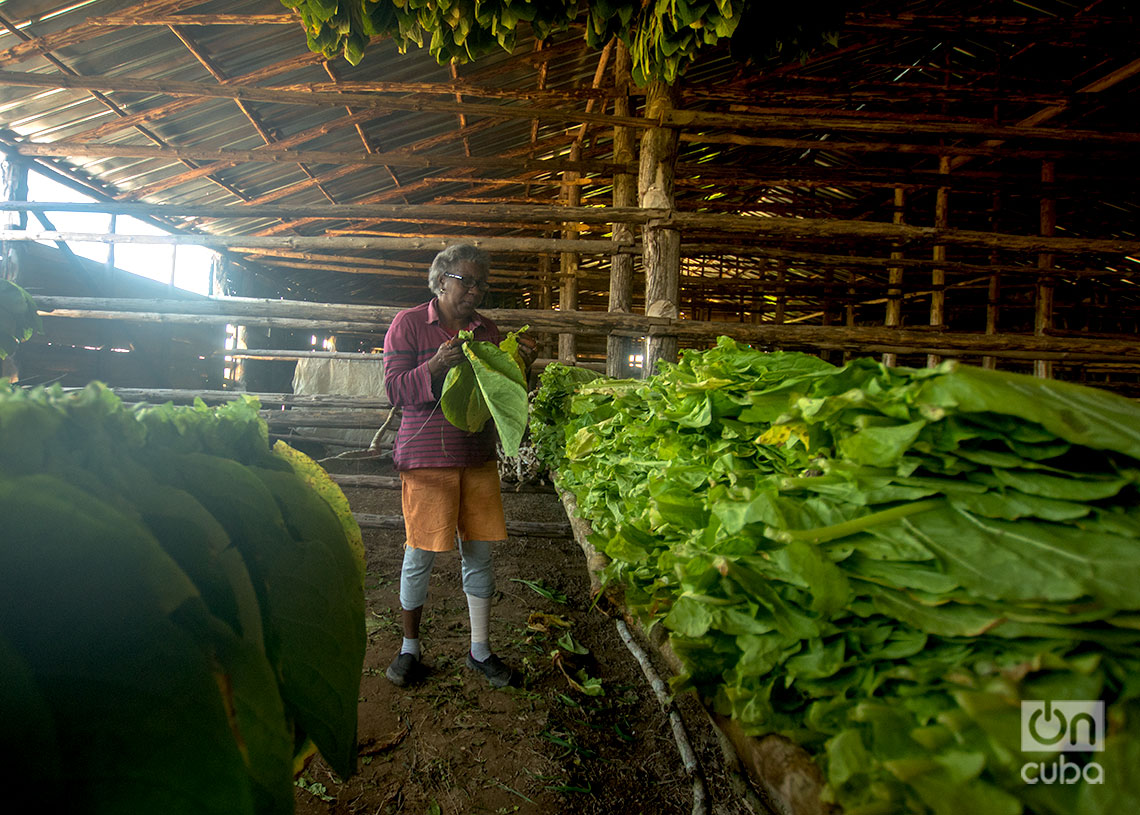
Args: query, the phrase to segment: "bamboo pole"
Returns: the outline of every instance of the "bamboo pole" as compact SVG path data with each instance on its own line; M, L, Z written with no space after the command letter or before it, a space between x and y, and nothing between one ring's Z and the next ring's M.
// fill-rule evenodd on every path
M614 314L626 314L632 312L632 294L634 258L628 253L616 253L611 257L608 311ZM631 56L627 47L619 41L616 46L614 81L617 95L614 100L614 115L626 117L630 115ZM607 376L621 378L627 376L632 345L628 338L611 334L607 339ZM630 173L615 173L613 180L613 206L606 211L613 212L635 207L637 203L637 177ZM613 133L613 160L616 165L631 166L636 159L634 132L631 128L615 126ZM612 239L617 245L634 242L633 230L628 223L615 219L612 223Z
M885 326L893 328L901 325L902 291L902 286L904 275L904 268L900 265L893 265L888 268L888 286L885 319ZM903 188L895 188L893 201L892 224L900 225L905 223L905 214L906 192ZM889 353L884 353L881 360L884 365L894 367L897 363L897 354ZM893 249L890 255L891 261L900 261L903 257L903 252Z

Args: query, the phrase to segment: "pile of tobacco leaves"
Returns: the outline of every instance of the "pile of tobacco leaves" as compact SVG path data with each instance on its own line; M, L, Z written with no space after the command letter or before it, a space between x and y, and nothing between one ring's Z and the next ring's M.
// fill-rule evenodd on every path
M627 605L651 625L663 625L686 669L677 688L694 688L719 712L734 717L750 734L781 733L803 745L825 769L826 795L850 813L1089 813L1140 810L1140 501L1140 408L1123 397L1075 385L947 363L931 369L888 368L864 358L839 368L803 354L759 352L722 337L715 349L691 353L648 380L609 380L558 365L548 368L533 402L531 431L536 449L593 527L591 542L611 559L605 578L624 585ZM1104 729L1089 733L1093 751L1022 752L1022 701L1094 700L1104 702Z

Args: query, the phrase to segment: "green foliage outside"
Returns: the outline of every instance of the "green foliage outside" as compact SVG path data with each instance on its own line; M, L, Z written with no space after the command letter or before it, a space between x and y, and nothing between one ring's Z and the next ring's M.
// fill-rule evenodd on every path
M698 53L732 37L732 53L737 59L761 61L772 57L801 58L827 41L834 43L846 6L838 0L812 0L794 5L742 0L656 0L629 2L614 0L425 0L282 0L284 5L300 13L309 49L330 58L342 54L353 66L360 62L372 36L389 36L402 54L411 46L427 47L439 64L468 62L498 51L511 52L525 24L539 41L579 23L589 46L600 48L617 36L631 52L633 80L642 86L654 79L672 83Z
M15 351L19 343L28 340L36 331L42 331L42 322L33 299L23 288L10 281L0 279L0 361Z
M356 762L356 711L365 642L362 550L356 525L326 499L331 482L315 487L317 465L295 451L271 450L255 399L242 398L222 407L127 406L97 382L71 395L56 389L0 389L0 671L0 713L10 750L4 766L14 781L77 810L123 813L291 813L295 759L313 744L341 777L353 774Z
M711 351L688 353L649 381L594 379L548 367L531 411L536 447L593 526L592 544L612 559L604 577L624 585L628 604L650 624L664 626L685 668L678 687L691 687L753 734L780 732L808 748L825 770L828 797L851 813L1090 813L1140 810L1140 581L1140 408L1125 398L1079 386L948 363L933 369L887 368L864 358L839 369L808 355L757 352L724 338ZM1021 774L1026 763L1057 762L1057 754L1020 751L1020 701L1100 699L1108 703L1105 751L1065 755L1080 768L1097 761L1102 783L1027 784Z

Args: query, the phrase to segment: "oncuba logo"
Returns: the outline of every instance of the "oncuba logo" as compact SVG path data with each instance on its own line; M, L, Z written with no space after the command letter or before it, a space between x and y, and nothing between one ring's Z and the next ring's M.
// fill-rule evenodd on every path
M1105 734L1104 702L1096 700L1077 700L1059 701L1021 701L1021 752L1046 752L1060 755L1057 762L1028 762L1022 766L1022 780L1029 784L1073 784L1082 781L1092 784L1103 784L1103 766L1094 761L1083 764L1067 761L1064 753L1103 751Z

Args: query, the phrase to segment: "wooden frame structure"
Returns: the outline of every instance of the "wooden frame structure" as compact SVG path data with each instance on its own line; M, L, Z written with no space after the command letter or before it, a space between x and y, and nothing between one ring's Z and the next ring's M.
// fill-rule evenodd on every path
M507 325L527 324L559 341L549 354L630 374L631 341L644 339L645 367L724 334L761 345L845 356L883 354L886 362L920 365L951 357L1137 392L1140 247L1133 176L1140 163L1140 133L1134 113L1140 66L1131 49L1139 27L1126 2L1099 2L1082 11L1056 1L1029 6L972 0L856 3L848 14L837 44L801 64L740 65L718 50L694 64L676 85L638 88L629 81L629 57L619 42L591 52L574 30L471 65L439 68L424 53L401 56L379 41L356 69L307 53L294 16L258 0L212 15L192 0L150 0L103 15L98 3L52 15L43 0L6 4L0 24L0 150L17 173L30 167L86 191L96 200L87 206L0 201L7 218L40 219L40 229L9 230L9 257L27 240L191 243L219 249L226 293L266 300L258 305L211 299L218 321L343 333L374 347L391 312L425 299L424 270L434 251L458 239L480 243L495 255L493 312ZM199 319L181 303L84 302L37 290L33 273L22 278L49 315L174 323ZM51 229L51 213L64 209L144 216L173 229L169 237L72 234Z

